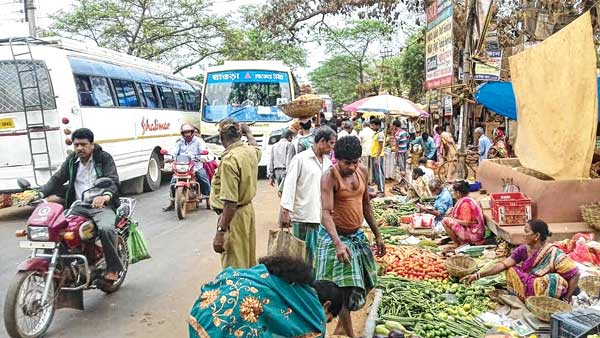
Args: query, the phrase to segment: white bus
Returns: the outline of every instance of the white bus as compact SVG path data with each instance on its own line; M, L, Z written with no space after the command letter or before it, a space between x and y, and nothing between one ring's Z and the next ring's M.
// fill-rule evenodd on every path
M201 89L200 84L174 75L169 67L117 52L64 39L42 39L21 38L0 40L0 192L19 191L15 178L22 177L28 179L35 186L43 185L58 168L72 149L70 135L76 128L87 127L95 133L95 141L113 156L121 181L136 179L140 187L142 179L146 191L158 189L161 179L162 157L159 150L164 147L170 149L178 138L181 123L191 120L193 114L198 114Z
M226 61L224 65L211 67L205 72L201 109L201 132L204 139L215 154L219 156L223 149L220 143L218 132L218 122L224 118L229 117L248 123L263 153L259 166L266 167L270 157L271 146L279 140L281 133L272 133L290 125L291 119L281 111L278 105L289 102L299 95L299 88L290 68L279 61Z

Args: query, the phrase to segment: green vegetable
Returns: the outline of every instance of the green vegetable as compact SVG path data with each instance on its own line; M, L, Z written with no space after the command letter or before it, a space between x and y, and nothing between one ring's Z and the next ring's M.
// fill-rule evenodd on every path
M385 325L377 325L375 329L375 334L378 335L385 335L385 336L389 335L390 331Z

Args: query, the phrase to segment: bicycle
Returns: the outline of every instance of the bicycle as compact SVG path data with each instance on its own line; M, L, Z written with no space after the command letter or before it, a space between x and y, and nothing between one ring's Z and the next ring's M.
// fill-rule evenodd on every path
M469 151L465 159L465 163L463 169L464 175L463 179L469 178L471 173L473 178L477 178L478 158L476 155L479 153L475 152ZM444 184L447 180L447 176L450 165L454 163L457 168L458 166L457 164L458 160L451 161L447 161L441 164L437 169L437 173L436 175L438 180Z

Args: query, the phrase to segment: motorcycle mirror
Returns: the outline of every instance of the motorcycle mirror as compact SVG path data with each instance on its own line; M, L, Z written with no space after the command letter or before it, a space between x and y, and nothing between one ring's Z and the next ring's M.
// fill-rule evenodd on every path
M110 187L112 184L112 180L108 178L104 177L100 178L98 178L94 183L94 187L104 189Z
M167 149L161 149L160 152L161 155L168 155L169 153Z
M207 150L202 150L200 154L201 155L208 155L209 153L209 151Z
M26 190L30 189L31 185L29 181L23 178L19 178L18 177L17 182L18 185L21 189Z

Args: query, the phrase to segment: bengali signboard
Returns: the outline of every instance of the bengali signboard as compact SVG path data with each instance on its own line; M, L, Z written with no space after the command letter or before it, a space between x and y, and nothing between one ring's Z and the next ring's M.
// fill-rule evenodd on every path
M452 0L437 0L427 8L426 58L426 89L432 89L451 85L453 76L453 9Z
M442 100L443 102L444 116L452 116L453 111L452 100L452 96L450 95L445 95Z
M502 50L487 50L488 59L483 61L486 63L477 63L475 67L475 80L484 81L499 81L500 79L501 66L502 56Z

